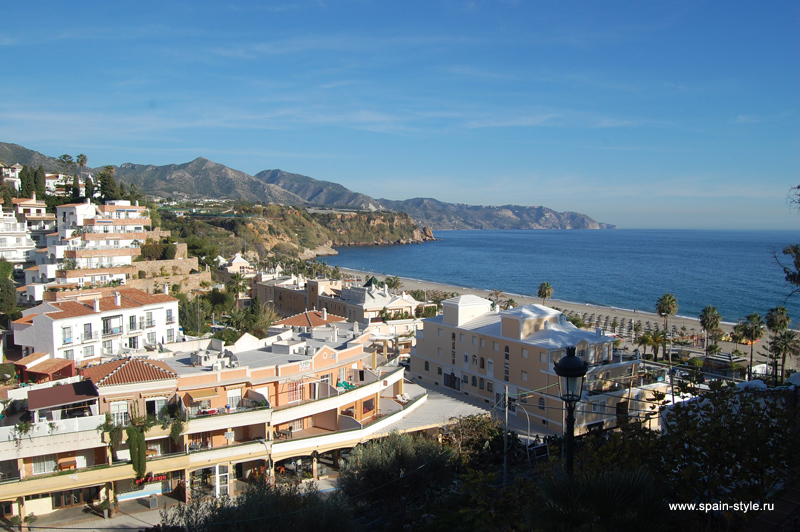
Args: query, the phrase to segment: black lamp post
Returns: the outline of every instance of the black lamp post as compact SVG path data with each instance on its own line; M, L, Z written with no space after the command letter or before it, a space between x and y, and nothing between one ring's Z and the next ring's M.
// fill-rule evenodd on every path
M572 477L573 471L574 437L575 411L576 404L581 400L583 381L588 369L587 363L576 357L576 347L571 346L566 348L566 355L554 364L554 370L559 378L561 397L566 406L567 412L566 421L567 425L566 434L566 471Z

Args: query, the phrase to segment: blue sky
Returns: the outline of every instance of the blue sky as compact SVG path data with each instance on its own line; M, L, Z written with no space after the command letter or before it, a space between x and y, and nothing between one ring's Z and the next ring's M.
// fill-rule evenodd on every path
M685 2L345 1L240 2L222 6L215 2L17 2L4 6L4 28L0 36L0 138L51 155L86 153L90 166L127 163L180 164L201 156L251 174L273 167L337 183L372 196L396 199L424 196L458 203L543 205L559 211L572 210L624 228L713 228L798 229L800 217L786 206L787 191L800 183L800 7L797 1Z

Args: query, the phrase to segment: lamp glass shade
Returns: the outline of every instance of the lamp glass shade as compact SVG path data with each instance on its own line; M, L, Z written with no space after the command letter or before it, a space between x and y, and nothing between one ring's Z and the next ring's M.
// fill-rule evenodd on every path
M575 403L579 401L581 397L583 383L583 379L588 369L587 363L579 358L575 356L576 351L576 347L569 347L565 349L567 354L554 364L554 372L558 375L561 395L562 400L569 403Z
M560 376L559 381L561 396L562 400L569 403L574 403L580 400L582 392L583 376Z

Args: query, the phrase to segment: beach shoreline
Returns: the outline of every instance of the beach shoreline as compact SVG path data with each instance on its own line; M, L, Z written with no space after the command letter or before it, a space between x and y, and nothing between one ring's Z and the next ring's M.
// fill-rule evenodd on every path
M654 310L631 309L595 304L567 301L556 298L547 298L545 305L556 308L566 313L579 313L587 318L601 316L600 327L609 326L613 323L614 318L627 324L641 321L643 327L642 333L646 332L646 325L648 321L654 330L656 324L662 329L664 321ZM489 299L492 290L473 287L462 287L450 284L398 276L402 283L400 290L407 292L413 290L432 290L446 292L455 292L461 295L470 294ZM669 328L675 326L679 332L684 326L688 334L704 339L705 335L698 317L695 318L678 314L669 318ZM542 303L542 299L534 296L508 292L503 292L504 296L514 300L517 306ZM386 279L386 274L339 267L343 275L364 279L369 276L373 276L380 280ZM736 323L722 322L720 328L727 333L731 332Z

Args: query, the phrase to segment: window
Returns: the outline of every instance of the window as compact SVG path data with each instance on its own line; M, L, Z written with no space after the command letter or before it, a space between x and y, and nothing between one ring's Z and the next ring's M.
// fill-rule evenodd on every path
M493 392L493 382L489 381L487 381L486 386L487 391L489 392Z
M538 408L542 410L545 410L546 406L546 402L544 398L542 397L541 396L538 400Z
M509 381L509 377L510 369L509 363L506 362L504 365L504 381L508 382Z
M543 363L547 364L548 360L548 355L546 352L542 352L541 354L540 352L540 362Z
M429 362L427 361L425 361L424 366L425 371L429 371Z
M147 335L147 343L151 345L155 345L156 343L156 333L154 332L148 332Z
M152 316L153 312L146 312L146 327L153 327L155 324Z
M443 332L442 334L442 329L440 328L438 328L438 336L442 336Z
M478 337L474 336L472 338L472 345L477 345L477 338Z
M480 378L479 381L479 389L483 390L485 386L485 382L483 378Z
M242 401L241 392L241 387L236 389L227 391L227 404L231 409L235 409L240 406Z
M480 369L485 369L485 361L483 357L482 358L481 356L479 365Z
M72 349L69 349L64 351L64 358L67 360L74 360L74 353Z
M437 373L438 375L442 375L442 369L441 367L437 367Z
M112 352L113 346L112 340L106 340L102 342L102 348L104 352L104 353L109 354Z
M462 377L462 381L464 384L468 384L469 382L469 377L467 375L463 375Z
M528 375L527 371L522 371L521 374L521 380L523 381L527 381L528 379Z
M527 348L523 348L522 351L522 357L523 359L527 359L528 357L528 350Z
M289 382L288 385L288 402L297 402L301 400L301 383L297 382Z
M485 339L482 338L480 341L480 345L483 349L485 346Z
M122 333L122 315L104 318L103 319L103 335L113 335Z
M34 457L33 462L33 475L50 473L55 471L57 467L57 454L48 454Z
M469 359L469 355L465 353L463 356L464 362L464 363L468 363Z
M594 413L598 413L601 411L601 407L599 403L593 402L595 403L591 403L592 407L592 412Z
M138 337L134 336L135 337L128 338L128 347L131 349L137 350L138 348Z
M63 344L67 344L72 343L72 327L62 327L62 338Z
M167 309L166 312L166 321L168 324L174 322L173 315L173 310L171 309Z
M137 329L137 321L136 316L130 316L129 319L129 330L134 331Z
M174 335L175 337L174 329L170 328L171 329L167 329L167 342L174 342Z
M461 332L459 339L462 342L466 341L465 340L465 335L462 333Z
M90 323L86 323L85 325L84 323L83 333L83 337L84 341L93 339L92 338L92 324Z
M164 409L167 405L167 399L164 397L155 397L146 399L145 404L146 408L145 409L146 415L152 416L157 419L163 407Z
M477 365L478 361L477 357L478 356L474 355L472 357L472 365Z
M493 342L493 350L495 351L499 351L499 343L497 342Z
M510 358L510 350L509 346L506 345L504 348L504 352L505 360L509 360Z
M441 356L442 354L442 349L443 348L439 347L437 349L437 356Z
M491 360L490 359L487 363L487 374L491 376L493 376L493 361Z
M89 346L85 346L83 349L83 357L85 358L89 358L94 356L94 347L95 346L91 345Z
M125 426L129 423L128 405L128 401L115 401L110 403L110 413L112 417L113 423L120 426Z

